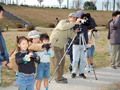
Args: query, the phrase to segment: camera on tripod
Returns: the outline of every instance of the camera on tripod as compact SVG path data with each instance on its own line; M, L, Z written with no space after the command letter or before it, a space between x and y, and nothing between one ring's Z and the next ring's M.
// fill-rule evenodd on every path
M42 48L46 48L47 52L51 47L51 44L44 44L43 43Z
M81 16L81 20L80 18L76 19L81 21L79 22L83 25L84 25L88 26L89 24L89 22L87 14L84 14Z

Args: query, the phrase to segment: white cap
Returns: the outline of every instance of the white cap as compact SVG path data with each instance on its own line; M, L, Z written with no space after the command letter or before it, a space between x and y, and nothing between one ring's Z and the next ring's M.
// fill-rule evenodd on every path
M39 38L40 37L40 33L38 31L34 30L33 30L29 32L28 35L29 38Z

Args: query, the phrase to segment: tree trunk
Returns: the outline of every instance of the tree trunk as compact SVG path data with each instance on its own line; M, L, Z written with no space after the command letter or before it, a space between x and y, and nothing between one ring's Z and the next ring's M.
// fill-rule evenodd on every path
M69 10L69 0L67 0L67 7Z
M115 11L115 0L113 2L113 11Z

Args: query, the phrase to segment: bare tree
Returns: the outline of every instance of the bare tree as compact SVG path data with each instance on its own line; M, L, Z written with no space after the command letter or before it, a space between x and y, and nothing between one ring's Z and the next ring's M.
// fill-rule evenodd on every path
M96 4L97 0L92 0L93 3Z
M117 0L113 0L113 11L115 11L115 1Z
M61 4L62 4L64 0L57 0L60 6L61 9Z
M120 9L120 1L117 1L116 4L118 8L119 11Z
M67 7L69 10L69 0L67 0Z
M108 10L109 4L110 4L109 0L108 0L104 2L103 3L104 8L105 6L105 10L109 11Z
M41 3L45 0L36 0L40 3L40 7L41 7Z
M16 0L16 5L19 5L19 0Z
M80 0L76 0L75 3L75 7L76 9L80 9L80 8L82 1Z

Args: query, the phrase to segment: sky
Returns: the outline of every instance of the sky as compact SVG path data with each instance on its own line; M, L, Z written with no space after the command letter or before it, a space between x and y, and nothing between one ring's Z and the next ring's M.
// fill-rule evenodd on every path
M54 6L59 7L59 4L57 0L44 0L42 3L42 5L47 6ZM34 5L39 6L40 5L37 0L19 0L21 4L22 3L24 2L26 4L30 5ZM108 1L106 0L97 0L97 1L96 5L98 10L102 10L102 2ZM63 0L62 6L68 5L67 4L67 0ZM111 9L112 11L113 4L113 0L109 0L111 3ZM73 0L69 0L70 6L73 2ZM87 1L92 1L90 0L82 0L83 2ZM116 2L119 1L120 1L120 0L116 0ZM74 0L74 1L75 1L76 0ZM83 4L84 4L85 3L83 3ZM109 6L109 8L110 8L110 7Z

